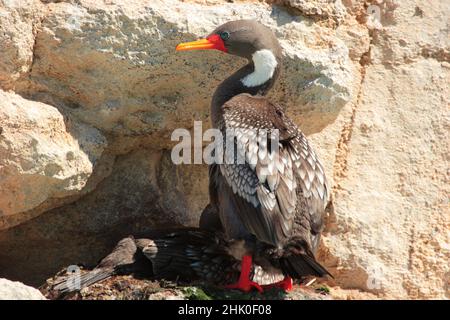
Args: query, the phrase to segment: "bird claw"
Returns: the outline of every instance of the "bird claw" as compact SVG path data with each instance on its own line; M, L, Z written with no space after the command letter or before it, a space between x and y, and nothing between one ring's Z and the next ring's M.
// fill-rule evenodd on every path
M234 284L224 286L228 289L236 289L240 290L244 292L249 292L253 289L257 290L261 293L263 293L263 290L261 286L256 282L250 280L250 272L252 264L252 258L250 255L246 255L242 257L241 266L241 271L238 282Z
M258 293L263 293L263 288L257 283L253 281L251 281L247 279L248 280L241 280L234 284L226 285L225 288L230 289L236 289L240 290L244 292L249 292L253 289L255 289L260 292Z
M262 288L264 289L279 288L287 292L292 290L293 288L293 283L292 278L288 277L285 277L283 280L278 282L267 285L263 285Z

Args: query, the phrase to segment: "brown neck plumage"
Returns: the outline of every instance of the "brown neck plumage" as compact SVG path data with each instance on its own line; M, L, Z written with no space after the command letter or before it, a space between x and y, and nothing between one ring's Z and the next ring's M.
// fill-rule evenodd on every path
M279 73L279 64L277 67L272 77L264 83L258 86L248 87L243 84L241 80L254 71L254 65L251 60L247 65L238 70L220 84L214 92L211 105L211 118L213 127L217 127L216 125L222 116L222 106L233 97L242 93L247 93L253 95L266 95L275 83Z

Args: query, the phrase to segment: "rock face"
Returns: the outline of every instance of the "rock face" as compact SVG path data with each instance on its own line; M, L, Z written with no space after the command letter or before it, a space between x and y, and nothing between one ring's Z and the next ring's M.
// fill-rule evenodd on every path
M340 0L279 0L274 3L278 3L299 11L299 13L307 17L311 17L317 20L328 20L328 22L342 23L345 19L346 13L346 8Z
M174 165L170 160L171 134L175 128L192 129L194 120L203 121L203 129L209 128L209 104L212 91L219 82L245 62L217 52L174 53L176 43L204 36L222 22L244 18L255 18L275 30L284 50L284 66L280 80L270 97L285 105L290 115L313 142L333 185L333 201L319 257L336 277L333 284L343 297L449 298L449 250L448 169L448 92L450 57L447 20L450 10L446 0L434 1L426 7L415 1L269 1L265 3L250 1L124 1L36 1L0 0L0 275L37 285L62 267L75 263L94 265L122 236L168 225L196 225L201 211L208 201L206 165Z
M18 1L2 0L0 3L0 54L2 58L0 60L0 86L4 89L10 89L14 87L14 83L22 76L26 75L30 70L33 60L36 27L43 15L43 6L41 2L37 0L30 0Z
M0 300L46 300L46 298L42 295L40 291L36 289L23 284L19 282L14 282L6 279L0 278Z
M26 100L18 95L0 91L0 111L1 127L0 150L0 208L1 228L9 227L21 221L21 213L40 207L42 212L44 207L49 208L45 201L52 200L54 207L58 199L80 194L86 185L89 178L92 174L94 166L101 155L106 145L106 140L99 131L80 122L72 123L67 119L67 124L62 114L54 107L38 102Z
M336 273L339 280L345 287L356 288L393 297L406 297L418 299L437 297L449 298L449 252L450 213L448 203L449 125L448 120L449 84L449 39L438 31L449 27L444 15L449 13L450 5L438 1L427 7L403 3L392 12L387 11L381 16L382 30L374 31L370 55L371 63L367 65L358 97L341 135L341 144L334 171L335 183L334 213L325 242L329 262L338 266Z

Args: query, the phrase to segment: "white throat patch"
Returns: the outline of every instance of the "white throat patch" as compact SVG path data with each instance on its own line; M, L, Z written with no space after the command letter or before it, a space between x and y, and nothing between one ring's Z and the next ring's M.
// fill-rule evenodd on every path
M277 65L277 61L275 56L270 50L266 49L261 50L257 51L252 55L252 59L254 64L254 72L244 77L241 81L246 87L253 87L261 85L267 81L272 78Z

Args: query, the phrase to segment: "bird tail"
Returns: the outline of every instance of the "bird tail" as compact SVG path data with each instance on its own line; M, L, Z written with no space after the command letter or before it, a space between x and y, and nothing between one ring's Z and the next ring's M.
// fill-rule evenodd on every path
M51 289L52 294L58 297L71 292L78 291L93 284L108 278L116 274L121 273L125 274L129 272L128 267L133 265L137 248L133 237L129 236L119 241L111 253L107 256L92 270L82 275L79 270L68 270L68 275L64 276L56 281L52 286Z
M93 284L108 278L112 276L115 272L113 268L105 268L103 269L95 269L84 274L80 275L70 275L64 278L52 286L52 291L59 295L63 295L71 292L78 291Z
M277 255L279 266L282 271L293 278L297 278L298 279L307 276L313 276L320 277L329 276L333 278L332 274L316 260L314 255L307 242L302 239L294 238L284 247L281 253Z
M316 261L314 257L307 254L298 254L296 255L291 255L280 259L280 266L283 272L284 272L293 278L301 278L310 275L319 277L330 276L333 278L332 274L324 267Z

